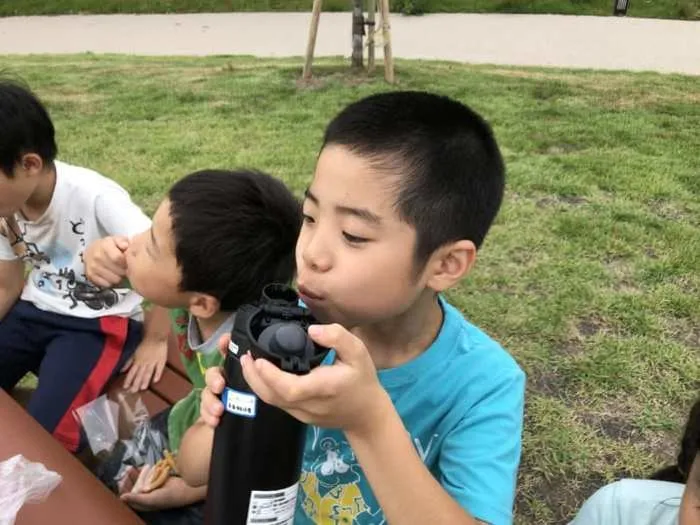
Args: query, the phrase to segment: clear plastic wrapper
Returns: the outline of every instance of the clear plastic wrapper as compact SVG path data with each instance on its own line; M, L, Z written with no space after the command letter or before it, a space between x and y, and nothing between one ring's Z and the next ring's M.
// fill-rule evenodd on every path
M29 461L20 454L0 463L0 525L14 525L17 514L22 506L28 503L38 503L44 501L62 480L61 476L55 472L48 470L43 464Z

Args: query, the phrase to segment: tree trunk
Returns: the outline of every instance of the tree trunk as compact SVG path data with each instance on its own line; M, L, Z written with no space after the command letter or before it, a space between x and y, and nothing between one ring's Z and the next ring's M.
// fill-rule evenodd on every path
M353 68L363 68L363 45L364 25L363 0L353 0L353 12L352 35L352 64Z

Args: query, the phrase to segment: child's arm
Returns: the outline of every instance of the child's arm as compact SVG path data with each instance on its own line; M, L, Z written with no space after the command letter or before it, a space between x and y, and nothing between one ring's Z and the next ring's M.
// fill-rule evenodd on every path
M167 359L167 344L170 327L170 322L167 308L153 306L150 310L145 312L144 337L134 355L123 367L122 372L128 372L124 384L124 388L135 392L146 389L153 382L160 381ZM108 287L117 286L126 275L126 259L124 253L129 244L127 237L112 236L103 238L92 243L86 250L83 257L88 280L99 286Z
M379 503L388 523L397 524L470 524L484 523L472 517L448 493L433 476L425 466L418 455L402 422L386 392L373 409L374 417L367 417L365 427L352 431L346 431L346 436Z
M24 285L24 264L19 258L12 260L0 260L0 322L16 302L20 296Z
M500 525L512 522L511 513L518 453L499 476L508 481L501 484L479 484L488 478L488 468L498 464L497 451L492 456L486 468L481 452L475 457L469 450L473 443L465 443L448 451L453 456L445 464L452 478L436 480L420 459L401 420L388 395L379 382L369 352L361 341L339 325L309 327L309 334L318 344L335 349L337 358L333 365L319 367L304 377L288 374L264 359L253 360L248 354L241 358L244 377L255 393L265 402L279 407L301 420L321 427L341 429L345 432L388 522L394 525L418 525L429 524L472 525L480 522L467 512L474 507L479 516L488 515L488 522ZM519 436L508 435L520 430L521 413L512 418L516 424L505 432L505 440L513 442L507 447L518 449ZM487 430L492 440L504 435L500 427L500 417L495 417L494 422ZM515 405L521 406L522 391L513 397ZM484 497L478 499L471 498L471 490ZM481 451L484 444L473 444ZM494 449L498 450L498 443L493 443ZM522 384L520 375L516 382Z
M209 469L211 456L213 445L214 429L208 425L201 419L187 430L183 437L177 457L177 468L184 481L191 486L196 487L202 486L208 484Z
M135 392L146 389L152 381L156 382L160 380L167 360L167 344L170 327L170 322L167 308L154 306L149 310L145 312L144 333L143 339L132 358L123 367L122 372L128 372L124 384L124 388ZM126 274L126 259L124 253L129 243L126 237L111 236L100 239L92 243L86 250L83 257L88 280L99 286L108 287L116 286L122 281Z
M116 185L103 190L95 203L96 217L107 236L95 242L84 254L87 277L99 286L116 286L126 274L126 260L124 252L128 249L129 238L150 228L151 221L133 201L124 189ZM154 305L150 312L146 312L143 340L132 357L122 370L129 372L123 386L133 392L146 389L150 383L159 381L167 360L167 345L170 323L167 310Z
M428 470L418 455L400 418L389 398L377 400L379 417L370 417L366 430L346 431L346 436L388 520L392 523L418 523L421 518L433 523L448 523L448 502L463 509L482 522L501 525L512 523L512 512L520 453L524 392L524 376L518 368L508 366L490 371L497 378L487 384L471 386L470 391L476 403L465 408L461 420L444 434L438 460L440 476L436 479ZM431 502L439 502L437 511ZM406 517L392 519L406 512Z
M126 262L125 253L129 245L130 238L147 230L151 227L151 221L131 199L129 192L115 184L104 187L95 202L95 209L96 219L102 229L103 237L92 243L85 251L83 257L88 280L101 287L117 287L126 274Z
M170 328L168 309L155 305L145 312L144 331L143 339L136 350L132 358L128 360L121 371L128 372L123 387L134 392L147 389L151 382L158 382L161 378L167 361L168 339Z

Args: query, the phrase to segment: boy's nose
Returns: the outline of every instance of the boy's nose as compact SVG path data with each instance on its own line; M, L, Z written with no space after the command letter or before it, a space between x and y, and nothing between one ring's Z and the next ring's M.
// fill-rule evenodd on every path
M330 254L319 245L321 244L312 240L305 247L302 253L303 262L306 267L316 272L327 272L332 266Z

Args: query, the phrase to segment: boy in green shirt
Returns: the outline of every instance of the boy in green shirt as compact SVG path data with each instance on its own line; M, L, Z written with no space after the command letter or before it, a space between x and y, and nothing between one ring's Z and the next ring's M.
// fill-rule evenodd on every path
M219 338L231 331L236 310L240 305L258 300L265 285L272 282L290 282L295 271L294 250L301 223L299 202L281 181L260 172L207 170L188 175L173 186L154 215L151 228L131 239L106 238L90 246L85 255L86 272L93 282L118 282L126 276L135 291L154 304L169 308L182 360L194 389L169 410L154 417L151 424L168 436L168 450L177 453L183 433L199 418L200 394L204 385L204 372L208 367L222 365L222 359L216 347ZM145 493L123 492L122 499L138 511L147 523L193 524L202 523L202 506L207 487L190 487L179 477L171 477L161 488Z

